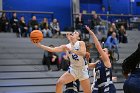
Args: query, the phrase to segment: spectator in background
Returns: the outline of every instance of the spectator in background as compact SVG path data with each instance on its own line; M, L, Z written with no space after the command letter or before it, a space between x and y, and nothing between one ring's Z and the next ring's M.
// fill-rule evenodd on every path
M28 28L25 22L24 16L21 16L19 23L20 30L21 32L21 36L23 37L27 37L27 34Z
M84 28L84 22L83 15L80 13L79 13L76 18L75 21L75 27L77 31L81 34L80 37L82 39L86 38L86 35L84 31L85 31Z
M111 36L113 32L115 32L112 26L108 29L107 37Z
M100 17L96 14L94 14L92 19L91 22L91 28L93 28L95 32L95 34L98 34L100 30L101 31L103 32L104 35L106 33L105 29L106 31L106 29L104 25L102 25L102 21Z
M48 66L48 70L51 70L51 67L49 66L53 65L57 65L57 69L60 70L59 62L58 55L56 53L52 52L44 51L43 63L42 61L43 65L47 65ZM48 46L53 48L55 46L53 45Z
M58 23L57 19L53 19L53 20L50 24L51 32L52 30L53 35L56 35L57 36L61 34L60 32L59 21Z
M116 33L114 31L111 36L107 37L107 41L106 39L104 46L110 50L114 50L117 54L118 52L118 41L116 37Z
M67 57L66 53L62 53L61 56L61 68L63 71L67 71L69 67L70 63L68 56Z
M8 18L7 19L6 14L7 13L3 12L0 18L0 33L1 31L6 32L10 32L10 24Z
M127 37L126 31L123 25L122 24L119 30L119 42L122 43L127 43L128 42Z
M41 31L42 29L43 35L44 37L48 37L47 36L51 38L52 37L52 33L50 29L49 22L48 24L48 19L46 18L44 18L40 25Z
M14 12L10 21L11 27L13 32L16 33L17 37L21 37L20 33L19 24L19 20L18 20L16 12Z
M108 31L107 36L107 37L112 35L113 32L117 33L116 34L117 40L118 38L118 29L117 31L116 24L115 23L111 23L111 25Z
M118 32L116 26L116 24L114 23L112 23L111 26L115 32Z
M126 79L124 83L123 90L124 88L124 93L139 93L140 91L140 42L139 42L137 50L124 60L122 64L122 69L123 75L124 75Z
M114 23L112 23L111 26L113 29L113 30L116 34L117 39L119 40L118 29L117 31L116 24Z
M84 26L84 21L81 13L78 13L80 14L76 17L75 22L75 26L76 30L82 30L83 24Z
M32 18L29 22L28 24L29 28L29 34L34 30L39 30L39 26L38 22L36 18L36 16L32 16Z

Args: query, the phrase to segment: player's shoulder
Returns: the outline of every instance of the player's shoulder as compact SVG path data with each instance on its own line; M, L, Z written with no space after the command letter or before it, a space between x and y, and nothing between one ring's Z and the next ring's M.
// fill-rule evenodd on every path
M83 41L79 41L80 44L85 44L85 42Z

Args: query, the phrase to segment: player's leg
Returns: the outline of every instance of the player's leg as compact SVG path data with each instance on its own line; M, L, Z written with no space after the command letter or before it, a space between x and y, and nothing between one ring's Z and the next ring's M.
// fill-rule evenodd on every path
M63 93L63 85L69 83L73 81L75 81L75 79L73 75L68 72L67 72L63 74L58 80L56 84L56 93Z
M84 92L85 93L91 93L91 91L90 80L89 79L85 79L85 80L80 81L81 86Z

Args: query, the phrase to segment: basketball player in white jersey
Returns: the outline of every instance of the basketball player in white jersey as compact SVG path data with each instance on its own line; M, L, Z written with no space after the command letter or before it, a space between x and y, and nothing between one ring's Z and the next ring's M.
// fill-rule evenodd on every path
M74 33L70 34L69 39L70 43L65 45L63 45L56 47L52 48L47 46L45 46L39 43L36 43L36 41L33 41L36 46L50 52L66 52L70 60L70 63L69 70L62 75L58 80L56 84L56 93L63 93L63 86L66 84L76 80L79 79L81 86L84 92L85 93L91 93L90 83L88 71L88 67L86 62L84 58L85 58L86 51L86 47L84 42L82 41L78 41L79 39L79 33L77 32L72 32Z

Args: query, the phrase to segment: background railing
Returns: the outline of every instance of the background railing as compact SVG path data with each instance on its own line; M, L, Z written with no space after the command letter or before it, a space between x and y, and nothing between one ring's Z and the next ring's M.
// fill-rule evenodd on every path
M136 28L140 29L140 15L135 15L127 14L129 15L123 14L96 14L99 15L101 18L102 19L106 21L111 22L117 23L115 24L119 26L121 25L124 25L126 29L129 29ZM93 13L82 13L84 21L84 24L89 25L90 25L91 20L93 15ZM75 14L73 14L73 20L74 18L73 22L75 22L75 19L77 15L80 15L77 13ZM75 24L74 25L75 27Z
M8 19L10 19L12 17L12 13L15 12L17 13L17 17L20 18L22 16L26 17L25 18L25 21L29 21L32 17L33 16L35 15L37 18L37 19L39 22L43 20L44 17L48 18L48 21L52 21L54 17L54 12L49 12L35 11L24 11L12 10L8 10L10 11L7 10L5 11L0 11L0 13L5 12Z

